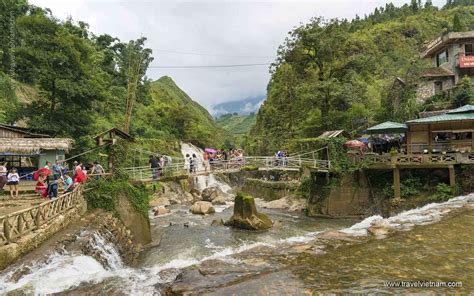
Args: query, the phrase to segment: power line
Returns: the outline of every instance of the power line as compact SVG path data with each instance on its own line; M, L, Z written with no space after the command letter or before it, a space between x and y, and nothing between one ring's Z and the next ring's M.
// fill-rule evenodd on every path
M176 54L188 55L207 56L221 57L238 58L276 58L276 56L265 56L245 55L231 55L223 54L203 53L192 52L182 51L176 51L160 49L153 49L153 51L160 52Z
M256 63L252 64L238 64L218 65L200 65L180 66L149 66L149 68L162 69L184 69L205 68L227 68L242 67L263 66L269 66L272 64L270 63Z

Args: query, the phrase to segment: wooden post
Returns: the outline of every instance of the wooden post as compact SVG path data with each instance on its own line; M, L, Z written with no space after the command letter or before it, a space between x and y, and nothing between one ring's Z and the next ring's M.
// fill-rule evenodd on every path
M450 185L452 189L453 195L455 192L456 184L455 173L454 166L452 165L448 166L449 174Z
M113 173L114 168L113 167L113 148L111 146L114 144L110 144L110 146L108 148L108 169L109 173Z
M394 198L398 200L402 199L401 198L400 181L400 171L398 167L397 167L393 169L393 178L394 194Z

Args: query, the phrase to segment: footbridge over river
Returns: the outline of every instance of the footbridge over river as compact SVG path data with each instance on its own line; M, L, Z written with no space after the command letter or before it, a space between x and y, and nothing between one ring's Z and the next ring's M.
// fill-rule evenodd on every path
M320 159L317 156L322 149L313 151L289 157L263 156L251 156L239 157L229 160L218 160L204 161L197 159L196 164L192 170L189 164L182 159L173 158L169 161L161 168L157 169L153 169L149 166L130 167L123 169L133 180L146 181L152 181L161 177L168 177L190 175L207 175L213 173L221 173L238 172L244 170L259 170L263 171L268 170L295 171L300 171L305 168L318 172L327 173L331 170L331 161ZM147 152L150 155L157 155L151 152ZM140 150L140 154L148 151Z

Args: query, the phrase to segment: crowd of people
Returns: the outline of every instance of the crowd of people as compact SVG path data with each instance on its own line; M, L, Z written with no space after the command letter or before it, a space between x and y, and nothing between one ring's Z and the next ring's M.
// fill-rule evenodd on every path
M88 172L97 179L101 177L105 172L104 168L96 160L94 163L90 163L84 166L81 162L75 161L72 164L72 170L67 162L56 160L53 165L50 161L46 161L44 167L34 172L33 177L37 182L35 186L35 192L39 194L43 197L56 198L61 187L64 192L71 192L79 183L83 183L87 178ZM21 178L32 175L30 174L20 177L17 169L13 167L8 170L7 169L6 163L0 163L0 192L4 191L4 186L8 184L11 197L19 197L19 186Z

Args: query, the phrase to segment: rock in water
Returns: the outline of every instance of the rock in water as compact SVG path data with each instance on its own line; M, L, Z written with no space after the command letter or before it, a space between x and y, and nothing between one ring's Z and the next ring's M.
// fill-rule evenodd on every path
M218 188L213 187L210 187L206 188L202 191L201 196L203 201L207 201L211 202L217 197L218 197L219 192Z
M153 208L153 212L155 216L158 216L170 213L170 210L162 206L158 206L158 207Z
M224 222L222 218L217 218L219 219L214 219L211 224L211 226L223 226L224 224Z
M200 214L202 215L214 213L215 211L214 207L213 207L211 202L203 201L198 201L194 203L190 210L193 214Z
M234 209L234 213L230 220L225 223L225 225L243 229L254 230L263 230L271 228L273 222L265 214L259 213L257 211L254 198L252 196L243 194L239 192L235 198Z

